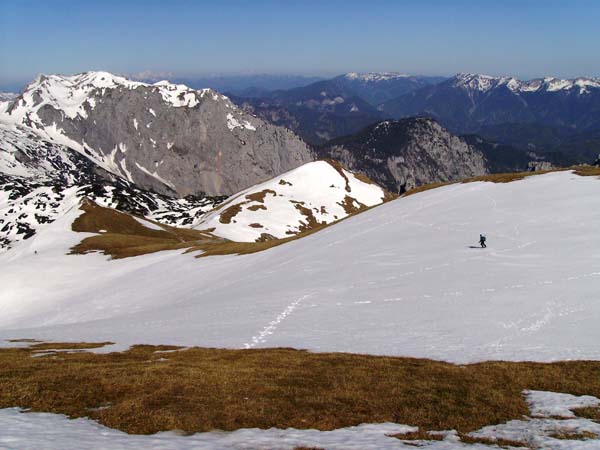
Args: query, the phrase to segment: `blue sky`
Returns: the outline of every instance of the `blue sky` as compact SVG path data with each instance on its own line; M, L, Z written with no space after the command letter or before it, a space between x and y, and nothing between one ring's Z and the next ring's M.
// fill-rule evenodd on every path
M416 74L448 75L460 72L477 72L495 75L507 74L527 78L543 75L570 77L582 75L600 76L600 0L489 0L470 1L458 0L319 0L162 0L0 0L0 83L31 78L40 73L72 73L95 69L102 69L124 74L145 71L167 72L180 76L237 73L281 73L332 75L349 71L399 71Z

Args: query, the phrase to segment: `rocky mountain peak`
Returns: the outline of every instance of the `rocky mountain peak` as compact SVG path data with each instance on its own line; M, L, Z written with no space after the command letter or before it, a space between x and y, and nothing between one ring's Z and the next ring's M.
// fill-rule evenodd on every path
M184 85L163 81L153 84L137 82L106 72L88 72L70 76L56 75L43 75L34 80L16 100L0 105L0 124L26 127L47 141L64 145L79 152L104 169L141 187L169 195L227 195L313 160L312 151L293 132L267 123L235 106L227 97L211 89L194 90Z
M487 173L485 162L482 154L463 140L451 133L434 120L429 118L409 118L397 120L387 120L368 127L356 134L333 140L319 149L321 155L331 157L338 160L349 169L363 174L390 191L400 193L426 183L452 181Z

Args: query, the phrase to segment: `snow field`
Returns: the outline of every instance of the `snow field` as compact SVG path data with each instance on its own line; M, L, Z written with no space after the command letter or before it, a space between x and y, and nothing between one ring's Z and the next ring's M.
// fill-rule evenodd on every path
M109 262L103 255L66 256L68 249L84 237L68 230L78 211L74 209L61 220L42 228L38 235L0 257L0 339L31 337L48 341L114 341L117 349L140 343L208 346L232 348L281 346L323 351L339 351L429 358L461 363L494 359L548 361L570 359L600 359L600 307L597 296L600 279L600 234L596 231L600 218L600 181L562 171L505 184L483 183L455 184L393 201L341 222L318 233L257 254L194 259L193 255L172 251ZM488 249L475 248L480 231L488 235Z

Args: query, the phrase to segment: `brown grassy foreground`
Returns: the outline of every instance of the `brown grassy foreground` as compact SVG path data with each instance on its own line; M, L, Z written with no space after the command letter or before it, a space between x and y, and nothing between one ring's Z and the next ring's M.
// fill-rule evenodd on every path
M492 362L462 366L422 359L399 358L333 353L312 353L289 349L234 350L197 348L175 351L174 347L135 346L127 352L106 354L76 353L59 353L33 358L35 351L66 347L73 344L44 344L25 348L0 349L0 408L19 406L33 410L67 414L71 417L89 416L107 426L132 433L152 433L162 430L204 431L216 429L230 430L247 427L314 428L325 430L365 423L389 421L417 426L427 430L456 429L463 434L483 426L520 418L529 412L521 394L524 388L600 396L600 362L573 361L549 364Z

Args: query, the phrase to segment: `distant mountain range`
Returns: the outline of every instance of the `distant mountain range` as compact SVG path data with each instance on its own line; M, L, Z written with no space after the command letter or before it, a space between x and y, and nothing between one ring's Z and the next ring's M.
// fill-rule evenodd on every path
M264 94L260 97L246 98L239 96L232 96L232 100L245 109L268 121L294 130L308 142L318 144L334 138L356 132L365 127L386 117L377 107L381 102L440 81L439 77L412 76L396 73L350 73L327 80L319 81L305 86L287 90L278 90Z
M350 89L373 106L376 107L385 102L421 88L439 83L445 80L445 77L420 76L407 75L395 72L379 72L359 73L352 72L335 78L346 85Z
M538 79L524 82L511 77L494 77L472 74L460 74L443 82L414 91L384 103L381 109L387 114L396 118L418 115L429 115L439 120L455 132L478 132L482 127L510 123L532 123L583 130L600 127L600 79L591 79L581 78L570 80L551 78Z
M177 84L184 84L193 89L202 89L209 88L221 92L225 92L241 96L256 97L275 90L285 90L308 85L312 83L320 81L324 79L323 77L313 76L289 75L257 74L224 75L192 76L183 77L160 73L156 74L149 72L134 75L130 77L133 80L152 84L167 79L170 83Z
M357 133L332 140L316 148L319 155L337 160L350 169L363 174L390 191L401 194L422 184L462 179L487 173L488 169L485 159L481 151L451 133L434 120L427 118L408 118L399 120L388 120L369 126Z
M380 108L385 114L396 118L423 115L435 118L455 133L473 133L521 148L542 151L559 151L567 156L572 155L571 161L586 162L599 152L598 130L600 130L600 78L580 78L568 80L553 78L542 78L524 82L511 77L494 77L472 74L460 74L438 84L419 89L382 104Z
M477 134L488 140L520 149L540 153L555 153L554 159L565 164L593 161L600 151L600 78L559 79L550 77L524 81L511 77L494 77L477 74L459 74L451 78L409 76L397 73L349 73L337 77L290 90L266 93L260 98L232 97L234 101L245 109L268 121L292 129L310 143L320 145L328 140L355 133L368 126L385 119L421 116L432 117L455 134Z

